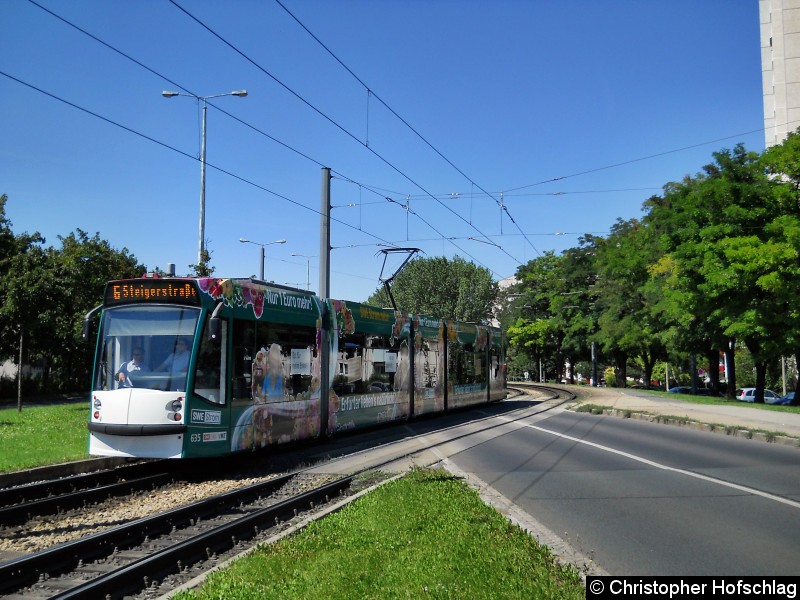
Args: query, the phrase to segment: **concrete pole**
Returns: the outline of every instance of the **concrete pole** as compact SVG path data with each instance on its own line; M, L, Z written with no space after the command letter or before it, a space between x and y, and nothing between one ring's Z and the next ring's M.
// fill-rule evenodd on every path
M329 336L338 334L330 330L331 315L329 313L330 277L330 191L330 168L324 167L322 171L321 215L320 228L320 253L319 295L322 302L321 352L320 387L320 437L328 436L329 412L330 362L331 362Z
M320 257L319 294L321 298L327 300L330 293L330 212L330 168L326 167L322 169L322 182L320 234Z
M201 169L200 174L201 178L200 193L199 226L198 259L197 265L203 264L204 246L205 214L205 191L206 169L206 122L207 106L206 99L203 97L201 137Z

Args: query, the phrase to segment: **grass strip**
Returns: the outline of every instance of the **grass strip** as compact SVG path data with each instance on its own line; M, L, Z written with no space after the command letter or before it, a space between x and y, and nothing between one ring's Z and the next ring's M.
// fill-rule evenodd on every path
M0 472L9 472L46 465L88 458L87 447L88 433L87 429L88 407L85 402L26 407L20 412L15 408L0 409Z
M414 469L407 476L389 483L291 537L270 546L261 546L254 553L211 575L201 588L176 595L181 600L276 598L286 599L419 598L585 599L585 589L575 568L558 564L548 549L485 504L474 490L446 471Z

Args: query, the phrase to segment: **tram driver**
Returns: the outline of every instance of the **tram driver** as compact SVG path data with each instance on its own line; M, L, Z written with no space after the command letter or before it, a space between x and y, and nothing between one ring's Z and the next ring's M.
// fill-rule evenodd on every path
M142 349L138 347L133 349L133 351L131 360L122 364L117 372L116 377L119 387L133 387L134 385L130 377L137 372L149 370L148 369L144 362L144 354Z

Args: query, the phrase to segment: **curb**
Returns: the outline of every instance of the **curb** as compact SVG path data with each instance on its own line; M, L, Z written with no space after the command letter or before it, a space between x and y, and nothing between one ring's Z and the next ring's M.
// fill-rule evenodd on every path
M645 412L637 412L620 409L603 407L602 414L622 418L628 418L650 422L676 426L687 427L695 430L727 435L767 443L772 443L791 447L800 448L800 438L784 435L769 433L759 430L753 430L738 426L733 426L718 424L713 424L696 421L687 418L666 416ZM575 412L579 405L568 408ZM593 411L592 414L600 414Z

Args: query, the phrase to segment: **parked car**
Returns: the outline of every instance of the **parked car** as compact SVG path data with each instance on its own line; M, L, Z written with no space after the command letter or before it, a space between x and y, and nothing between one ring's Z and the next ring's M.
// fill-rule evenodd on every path
M687 394L691 393L691 387L681 386L677 386L671 388L667 390L669 393L678 393Z
M692 388L688 386L676 386L666 391L673 393L688 394L692 394ZM716 394L714 391L708 388L699 387L695 390L694 395L703 396L715 396Z
M756 388L741 388L736 391L735 398L740 401L749 402L755 402L756 394ZM765 388L764 393L764 401L768 404L777 404L781 397L773 391Z
M695 395L704 396L714 396L718 395L714 392L714 390L707 388L697 388L695 392Z
M783 396L777 401L773 404L782 405L795 405L795 392L790 392Z

